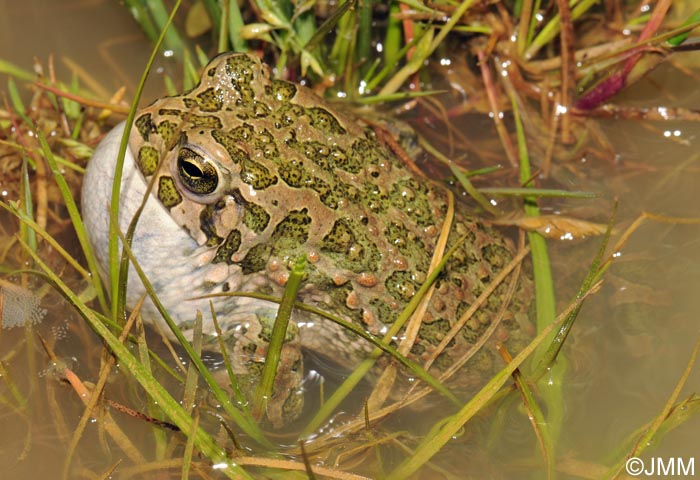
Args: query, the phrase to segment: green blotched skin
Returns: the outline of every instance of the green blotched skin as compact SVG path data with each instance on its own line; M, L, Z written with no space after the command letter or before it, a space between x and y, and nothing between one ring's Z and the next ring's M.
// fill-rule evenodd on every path
M192 291L181 291L182 298L205 292L249 291L280 295L296 258L306 254L309 268L298 299L350 320L373 334L381 334L393 322L424 281L447 211L447 194L442 187L412 173L360 120L338 111L303 86L271 78L267 67L254 57L241 54L218 55L205 69L200 84L188 93L160 99L137 114L129 147L146 182L155 174L154 193L173 221L199 244L200 264L216 269L216 276L192 267L188 279ZM475 219L457 212L449 237L448 248L463 235L467 236L441 274L410 357L419 361L428 357L454 323L513 256L513 246L498 233ZM288 337L274 395L268 406L268 418L277 426L297 416L301 410L302 351L309 350L351 369L371 348L370 344L330 322L296 313ZM250 389L257 380L276 306L257 301L255 313L238 298L228 298L217 302L218 318L228 332L233 361ZM501 364L492 345L498 340L525 338L523 324L530 301L530 283L524 279L503 321L470 366L462 370L453 383L461 386L477 381ZM494 319L506 287L502 284L482 309L475 314L436 361L431 371L436 374L450 366L479 340ZM171 309L184 328L194 316L185 302L175 302ZM186 264L185 254L171 251L172 263ZM173 275L167 267L151 275ZM166 280L153 282L167 286Z

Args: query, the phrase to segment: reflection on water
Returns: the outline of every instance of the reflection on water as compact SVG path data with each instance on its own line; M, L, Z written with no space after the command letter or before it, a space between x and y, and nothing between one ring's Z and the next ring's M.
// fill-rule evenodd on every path
M126 86L131 96L150 53L150 47L145 43L143 34L122 3L108 0L63 0L59 2L50 2L43 0L30 0L19 2L2 2L2 14L0 18L0 59L11 62L28 71L33 71L34 59L38 59L44 66L44 75L48 75L48 58L53 55L57 78L69 80L76 74L82 84L101 96L102 100L110 98L119 88ZM163 79L158 77L167 71L177 78L179 74L169 71L174 62L159 58L144 91L145 99L158 94L162 91ZM27 40L27 28L31 28L31 40Z
M611 461L610 453L624 447L630 435L657 415L683 372L698 335L700 269L699 226L646 222L617 256L600 292L587 300L564 350L569 362L565 391L567 412L558 453L604 465ZM71 435L84 407L74 393L55 380L39 380L49 363L34 335L37 331L51 342L60 358L78 358L71 366L85 379L97 379L99 353L84 355L85 344L98 353L101 345L67 304L54 298L50 314L43 323L29 329L3 329L0 339L0 356L3 382L0 386L0 458L7 478L56 477L62 469ZM699 126L692 123L652 123L603 121L604 129L613 145L616 156L608 162L593 157L577 159L577 164L562 167L572 174L559 177L565 189L602 191L602 200L544 201L544 211L558 212L606 223L614 198L619 198L617 236L643 211L679 217L700 217L697 198L700 173L697 151ZM458 472L469 471L477 477L531 478L532 468L540 465L534 436L523 413L511 408L504 418L480 418L438 458ZM105 62L103 54L107 39L124 38L126 46L139 34L123 11L111 3L63 2L74 7L64 16L77 22L77 28L62 28L55 39L22 43L24 50L8 51L6 42L0 42L0 56L27 66L32 56L53 53ZM559 298L559 311L576 292L597 249L599 238L580 242L549 242ZM645 105L672 101L688 107L698 103L700 96L693 80L665 66L621 101ZM93 472L105 472L123 456L102 445L105 441L97 422L89 424L74 462L74 473L88 464ZM2 325L28 318L39 319L43 311L33 294L3 285ZM666 436L653 455L694 457L698 440L698 418L693 418ZM11 19L30 17L49 22L59 13L40 1L40 7L30 7L30 2L13 2L0 24L5 33L14 23ZM434 412L401 415L391 420L393 429L423 431L450 408L438 402ZM132 82L147 53L146 48L134 56L122 55L120 62L132 61L134 70L101 78L112 90L122 83ZM132 439L151 438L151 426L133 418L117 417ZM107 22L82 19L87 7L104 9ZM108 386L108 394L128 404L138 397ZM700 374L694 370L680 399L696 391ZM150 444L138 446L149 460L161 454ZM89 66L92 72L114 72L108 60L102 66ZM472 130L469 135L493 135L490 123L485 123L483 133ZM508 463L524 459L527 466L518 472ZM318 376L309 379L309 388L322 389ZM499 438L488 437L490 428L501 433ZM101 25L94 31L81 31L88 25ZM36 32L53 36L54 30L47 28ZM339 414L333 421L342 422L350 415ZM117 370L113 378L127 373ZM147 409L145 400L137 407ZM659 94L657 85L666 86Z

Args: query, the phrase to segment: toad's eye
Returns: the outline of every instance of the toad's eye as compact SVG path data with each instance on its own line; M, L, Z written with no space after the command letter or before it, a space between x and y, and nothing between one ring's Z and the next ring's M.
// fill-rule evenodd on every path
M213 163L197 152L187 147L181 147L178 154L177 163L177 171L182 184L191 192L198 195L206 195L215 191L219 183L219 174Z

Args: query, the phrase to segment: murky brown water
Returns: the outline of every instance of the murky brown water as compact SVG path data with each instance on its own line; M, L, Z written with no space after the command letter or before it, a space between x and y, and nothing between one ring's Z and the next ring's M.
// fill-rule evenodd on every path
M699 334L700 307L700 227L648 222L635 233L606 277L602 290L587 301L564 351L569 361L565 393L566 416L557 453L582 461L608 466L615 452L634 431L657 416L681 376ZM601 191L602 200L545 201L545 208L605 224L615 198L619 199L618 225L621 232L643 211L678 217L699 217L700 160L697 148L700 124L672 122L601 121L603 128L618 155L607 163L591 156L567 167L570 174L561 174L564 189ZM96 1L36 2L6 2L0 21L0 57L31 69L31 59L54 53L60 73L68 71L61 60L69 57L86 68L109 93L125 84L132 88L148 55L148 47L126 12L117 3ZM6 371L0 384L0 458L4 478L60 478L72 432L83 411L80 400L66 387L50 379L49 364L35 337L22 328L4 330L0 338L0 359ZM542 472L536 441L523 415L510 417L490 449L470 444L470 434L448 449L445 465L459 465L457 478L467 471L475 478L534 478ZM700 101L696 80L666 65L616 102L641 106L661 105L697 108ZM600 240L549 242L561 311L581 281ZM93 344L96 352L100 347L68 306L54 299L50 315L35 330L54 341L59 357L68 360L76 355L75 345ZM88 426L69 478L94 478L122 459L123 453L107 444L95 422ZM671 432L647 456L695 458L700 437L699 418L693 418ZM150 461L154 456L151 444L138 446L138 438L148 438L151 426L111 413ZM98 354L81 356L72 366L84 378L94 378L99 367ZM699 390L700 372L693 371L679 399ZM492 419L478 422L487 428ZM0 76L0 90L4 90L4 77ZM399 428L412 428L402 422Z

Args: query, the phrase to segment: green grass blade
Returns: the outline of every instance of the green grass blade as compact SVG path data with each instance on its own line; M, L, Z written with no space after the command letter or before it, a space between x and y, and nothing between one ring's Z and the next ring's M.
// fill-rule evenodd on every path
M550 265L546 242L543 236L535 232L529 232L528 237L531 247L535 281L537 314L537 328L539 332L551 323L556 316L555 297ZM520 160L520 178L522 183L528 182L532 177L528 152L523 128L519 113L517 102L512 102L518 142L518 149ZM525 196L524 201L525 215L534 217L539 216L539 209L537 205L535 196Z
M124 161L128 144L129 135L133 125L136 112L147 77L163 42L167 31L173 20L183 0L177 0L155 43L148 61L137 86L129 113L125 122L125 126L116 161L110 206L110 215L112 219L119 219L120 190ZM124 293L125 285L120 285L119 281L120 275L120 266L118 248L117 222L110 222L109 243L109 273L112 303L112 317L116 322L118 318L124 317Z
M6 74L12 77L25 81L33 81L36 77L36 75L30 71L25 70L5 60L0 59L0 73Z
M484 194L508 196L521 197L544 198L562 198L589 199L601 197L600 193L583 191L573 191L554 189L532 188L486 187L485 187L477 190Z
M698 339L695 344L686 368L662 410L637 441L634 447L625 457L621 458L613 468L605 475L604 479L610 479L617 478L624 467L626 461L632 457L638 457L649 447L654 445L656 437L660 429L671 413L675 403L687 381L695 365L700 347L700 339Z
M155 41L158 37L158 31L150 16L145 4L142 0L125 0L125 3L132 15L141 28L143 29L147 36L151 41Z
M559 14L555 14L530 44L524 54L524 59L531 59L544 47L550 43L559 33L561 28L561 19ZM583 0L574 5L575 1L568 3L572 7L571 14L572 21L576 20L598 2L598 0Z
M212 21L214 31L220 31L222 20L223 13L220 2L217 0L202 0L202 4L203 3ZM234 1L237 4L235 0Z
M540 332L549 327L556 318L556 301L548 252L545 238L537 232L527 232L528 239L531 249L535 285L536 319L537 332ZM564 412L563 395L563 379L568 365L563 360L551 367L546 385L542 386L542 394L548 411L548 423L541 428L547 431L544 435L556 444L563 421ZM517 99L512 98L513 114L515 122L518 145L518 153L520 164L520 181L525 187L532 177L528 150L521 118L519 112ZM540 216L536 196L524 196L524 202L525 215L533 217ZM550 450L549 454L554 456L555 452Z
M527 412L528 417L538 440L541 452L544 459L548 479L555 479L555 446L551 435L549 426L544 414L541 409L529 384L523 378L521 373L518 371L513 375Z
M228 0L228 10L226 18L228 19L228 37L235 52L245 52L249 50L247 41L241 37L240 32L244 24L243 18L240 9L239 5L237 0ZM219 54L225 51L222 47L222 42L220 38L219 49Z
M691 32L689 31L673 37L668 40L668 43L673 46L677 46L683 43L687 39ZM700 9L696 9L689 17L680 27L686 26L700 22Z
M417 45L413 56L380 91L380 95L393 93L397 91L406 80L414 73L418 71L428 57L441 45L448 34L452 31L474 2L474 0L465 0L460 3L451 14L450 18L438 31L436 35L432 35L432 29L426 29L426 32L431 32L422 39Z
M165 3L161 0L148 0L147 6L150 16L154 21L157 28L164 32L163 43L166 49L171 50L175 56L182 58L183 53L187 50L186 44L176 29L170 28L172 12L169 16Z
M389 16L386 22L388 22L383 44L383 58L385 65L397 65L391 63L392 59L400 58L401 45L403 36L401 20L396 17L400 12L400 6L398 1L392 0L389 7Z
M260 381L255 391L253 403L253 418L260 419L266 408L267 400L272 396L274 383L283 345L296 296L300 288L305 274L306 262L306 257L302 256L297 260L290 273L274 324Z
M659 444L660 440L673 430L682 425L694 417L700 415L700 397L693 393L687 398L672 406L667 416L659 426L652 439L652 445L647 445L647 449L653 447ZM616 466L610 469L611 472L615 470L621 466L621 459L625 459L629 456L629 452L633 451L638 448L639 439L648 432L658 417L653 420L643 425L626 438L624 442L609 456L612 460L606 461Z
M0 207L6 210L17 217L21 221L21 225L25 225L40 236L63 258L86 280L90 280L91 276L90 272L84 269L77 260L73 257L47 232L36 223L24 210L20 210L17 204L11 202L9 205L0 201Z
M192 423L192 430L189 432L183 455L182 462L182 467L181 476L182 480L190 480L190 470L193 459L194 441L194 433L198 427L199 421L199 415L195 415L194 420Z
M26 116L26 109L19 93L16 83L11 76L8 80L8 93L13 107L15 111L25 122L29 123L29 120Z
M575 309L553 337L548 347L541 355L537 366L534 372L534 376L537 377L545 373L552 366L566 339L571 329L580 309ZM577 294L577 298L585 294L590 288L594 282L598 281L602 272L601 265L612 232L617 210L617 204L615 204L603 239L597 253Z
M95 256L87 237L84 224L80 215L79 209L72 194L69 186L61 172L56 162L52 152L42 131L35 128L36 129L44 157L53 175L55 181L61 193L64 203L82 250L86 258L91 276L91 280L100 305L105 311L109 310L108 304Z
M238 403L245 414L250 414L247 410L247 401L242 391L239 386L231 364L230 358L228 354L228 350L224 342L223 333L220 327L216 313L212 302L210 300L210 312L212 317L212 321L216 332L220 352L223 358L223 362L227 371L227 374L234 393L234 400Z
M490 203L490 202L480 191L476 189L466 175L451 162L448 163L452 173L460 183L467 193L486 211L495 216L501 215L500 210Z
M355 60L362 65L362 71L367 71L369 64L367 61L373 58L372 46L373 32L373 7L377 0L364 0L361 4L359 13L358 26L357 45L355 51Z
M305 49L313 49L319 44L326 40L327 36L336 26L344 14L357 3L357 0L347 0L336 8L330 15L316 30L313 35L304 46Z
M22 180L21 195L23 199L22 204L23 212L26 216L28 218L33 220L34 217L31 187L26 157L24 157L22 164ZM29 247L33 252L37 252L37 245L36 232L32 229L28 228L24 223L20 223L20 236L25 239Z
M447 92L444 90L427 90L425 91L399 92L387 95L377 95L362 97L357 99L353 99L354 103L366 105L375 104L382 104L397 101L403 101L415 98L417 98L436 95Z
M196 393L198 381L198 373L196 368L191 362L187 367L183 396L183 404L186 411L191 415L196 399ZM202 332L202 313L197 311L192 329L193 333L192 347L195 355L201 358L203 337Z

